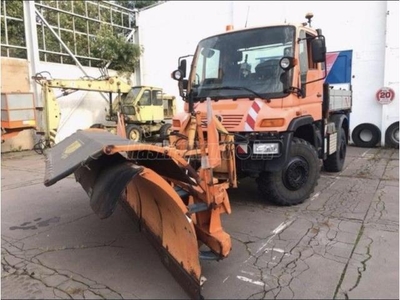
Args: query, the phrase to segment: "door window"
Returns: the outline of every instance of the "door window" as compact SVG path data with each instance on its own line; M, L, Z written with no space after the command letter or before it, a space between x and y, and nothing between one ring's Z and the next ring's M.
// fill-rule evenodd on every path
M301 80L302 83L306 82L306 78L308 69L309 68L308 55L307 42L306 38L306 34L304 30L300 31L299 51L300 68Z
M147 106L151 105L151 95L149 90L145 90L142 95L140 100L139 101L140 105L143 106Z
M152 104L154 105L161 106L163 103L162 96L162 92L159 90L155 90L153 91L152 92Z

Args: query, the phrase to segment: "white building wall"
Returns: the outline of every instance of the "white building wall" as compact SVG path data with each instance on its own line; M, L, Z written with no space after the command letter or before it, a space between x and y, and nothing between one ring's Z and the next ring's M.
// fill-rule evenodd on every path
M382 123L381 128L386 128L395 122L399 122L399 45L399 2L387 2L387 21L386 26L385 55L384 81L383 85L392 89L395 91L395 97L391 103L382 107ZM382 143L386 135L382 131Z
M170 73L177 68L178 57L194 53L197 42L210 35L224 32L226 24L233 24L235 29L248 27L287 22L304 22L306 12L313 12L312 27L321 28L326 38L328 51L353 50L352 77L353 99L353 112L351 116L351 130L360 123L372 123L378 126L383 134L387 124L382 122L382 116L387 119L389 111L391 120L398 118L398 99L396 109L388 109L377 102L376 93L380 88L395 80L385 78L397 77L396 96L398 92L398 2L374 1L361 2L357 1L224 1L169 1L156 7L140 12L139 31L141 42L145 49L141 68L143 84L161 85L168 93L175 94L179 100L177 82L171 79ZM389 46L391 50L386 49L386 30L390 36L389 41L395 36L397 37L397 46ZM182 109L183 103L178 100L178 110ZM389 19L386 10L390 10Z
M171 78L172 71L176 69L178 65L178 57L193 54L199 40L210 35L217 34L225 30L225 26L230 23L232 18L231 3L227 1L169 1L153 8L145 10L139 13L139 36L140 42L144 47L144 53L141 61L142 85L152 85L162 87L166 93L176 95L177 99L177 110L183 110L183 103L180 99L178 91L177 82Z

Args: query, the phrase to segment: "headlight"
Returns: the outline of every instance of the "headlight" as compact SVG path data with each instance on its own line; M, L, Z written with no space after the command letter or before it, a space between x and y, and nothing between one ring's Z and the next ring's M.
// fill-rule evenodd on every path
M182 71L178 69L179 70L175 70L171 75L172 78L178 81L182 80L183 79L183 75Z
M285 70L289 68L290 64L290 60L286 57L285 57L281 59L280 63L280 67Z
M279 154L279 143L258 143L253 145L253 153L256 154Z
M285 71L287 71L291 69L296 65L297 65L297 60L295 58L288 56L284 56L286 57L282 57L279 62L280 67Z

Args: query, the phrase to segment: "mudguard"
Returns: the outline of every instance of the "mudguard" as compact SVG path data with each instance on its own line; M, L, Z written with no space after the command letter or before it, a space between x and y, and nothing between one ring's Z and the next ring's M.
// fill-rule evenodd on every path
M162 256L162 261L189 295L193 298L201 298L200 291L200 281L201 273L198 244L195 228L191 219L187 215L189 210L172 186L162 177L150 168L137 165L121 153L117 153L110 155L105 152L106 147L128 145L135 143L105 131L104 130L80 130L64 140L46 153L46 166L45 185L50 186L65 177L74 173L76 179L82 186L90 198L90 204L95 213L101 218L106 218L112 214L120 200L134 213L134 217L138 219L142 228L147 232L150 239ZM178 178L183 178L185 172L181 173ZM178 176L171 173L170 177ZM191 180L188 176L185 181ZM167 163L173 163L172 159Z
M348 133L349 125L349 120L347 115L342 113L338 113L330 116L329 119L330 122L334 122L335 124L336 129L338 130L343 127L345 131L347 142L349 138L349 131Z

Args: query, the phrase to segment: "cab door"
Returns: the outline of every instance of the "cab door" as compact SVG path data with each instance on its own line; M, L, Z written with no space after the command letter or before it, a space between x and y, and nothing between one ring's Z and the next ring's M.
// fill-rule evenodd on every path
M152 96L151 100L152 102L152 106L153 120L158 121L160 121L164 119L164 105L162 95L162 91L160 90L153 90L152 92Z
M138 113L138 117L139 121L145 122L148 121L152 121L153 119L152 107L151 100L151 90L149 89L144 89L137 103L137 105L139 109Z
M309 114L313 116L314 120L320 119L322 115L321 105L323 97L323 78L324 74L321 63L314 63L312 59L311 47L312 35L301 29L300 33L299 52L300 74L300 79L304 97L300 101L300 105L302 114Z

